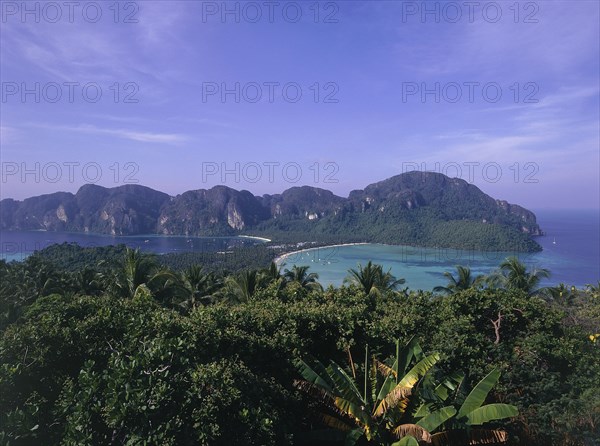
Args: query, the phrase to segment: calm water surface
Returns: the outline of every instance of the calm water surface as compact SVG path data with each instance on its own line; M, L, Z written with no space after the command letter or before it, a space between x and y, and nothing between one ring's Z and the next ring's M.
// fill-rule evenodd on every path
M114 236L95 234L35 231L2 231L0 235L2 250L0 258L8 260L22 260L35 251L39 250L56 243L76 243L83 247L92 247L124 244L132 248L138 248L145 252L160 254L182 252L209 252L224 251L236 247L249 246L264 243L261 240L243 237L197 237L175 236L146 235L132 236Z
M494 270L502 260L515 253L505 252L478 252L446 249L419 248L370 244L364 245L319 248L291 255L284 260L287 269L294 265L310 265L310 271L318 273L322 284L341 285L349 269L371 260L391 270L395 276L405 278L410 288L428 290L437 285L445 285L444 271L454 271L455 265L469 265L475 274L487 274ZM539 224L547 234L536 239L545 250L534 254L518 254L519 258L529 266L548 268L553 276L543 284L556 284L563 282L569 285L582 286L600 280L600 220L598 211L540 211L536 212ZM238 246L248 246L263 242L259 240L239 237L194 237L153 235L117 237L94 234L45 232L41 231L12 231L0 233L2 252L1 258L9 260L22 260L34 251L54 243L75 242L85 247L110 245L123 243L131 247L155 253L223 251Z
M405 278L408 288L429 290L438 285L445 285L447 281L443 275L444 271L454 271L455 264L469 266L475 274L490 274L506 257L516 254L507 252L478 252L448 249L419 248L370 244L363 245L321 248L294 254L284 259L285 267L290 268L294 265L310 265L310 271L318 273L322 284L340 285L347 274L348 269L357 267L359 263L364 264L370 260L384 265L386 270L390 269L395 276ZM527 254L520 253L516 255L530 267L548 268L551 272L551 277L543 282L544 285L553 285L563 282L569 285L582 286L588 283L596 283L600 278L600 220L598 211L552 211L536 211L539 224L547 234L536 239L544 249L541 253Z

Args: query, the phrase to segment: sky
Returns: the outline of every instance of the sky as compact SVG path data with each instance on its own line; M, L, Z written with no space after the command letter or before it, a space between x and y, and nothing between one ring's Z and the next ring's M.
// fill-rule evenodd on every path
M0 71L2 92L0 116L1 198L21 198L59 191L76 192L81 185L89 182L108 187L137 183L175 195L187 190L208 188L221 184L259 194L278 193L292 186L308 185L328 189L341 196L372 183L415 169L436 171L471 182L491 196L534 209L600 208L600 1L479 2L395 1L252 2L152 1L124 2L1 2Z

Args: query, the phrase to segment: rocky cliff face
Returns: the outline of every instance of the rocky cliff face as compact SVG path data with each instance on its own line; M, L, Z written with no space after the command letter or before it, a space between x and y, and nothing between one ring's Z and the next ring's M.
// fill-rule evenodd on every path
M197 235L202 234L230 234L256 224L270 217L268 211L262 206L257 198L248 191L239 191L223 186L217 186L209 190L203 190L189 191L170 199L161 210L158 222L158 232L165 234Z
M532 212L518 205L510 204L508 202L501 200L496 200L497 205L504 212L515 219L520 223L520 230L525 233L535 236L543 235L542 231L537 223L535 214Z
M3 200L0 203L2 221L0 225L3 229L16 229L31 230L35 229L56 230L69 230L74 222L76 215L76 203L73 195L68 193L59 192L51 194L28 198L22 202L18 202L13 200Z
M289 188L281 194L271 195L264 195L260 201L263 206L268 209L271 218L286 217L314 220L328 216L333 215L343 207L346 201L345 199L334 195L331 191L307 186Z
M158 218L159 210L169 195L142 186L130 185L109 189L93 185L84 185L75 195L62 192L30 198L20 202L12 200L1 200L0 205L0 225L1 229L24 230L34 230L95 232L116 235L151 233L156 232L156 222Z
M368 186L363 190L352 191L348 198L339 197L326 190L307 186L291 188L279 194L257 197L247 191L239 191L223 186L186 192L174 197L139 185L128 185L109 189L94 185L84 185L75 195L61 192L29 198L21 202L9 199L0 201L0 228L6 230L25 230L34 229L82 231L121 235L156 233L172 235L232 235L270 221L305 221L317 225L321 220L332 219L339 215L381 214L380 218L393 220L400 215L396 211L426 209L440 221L469 220L487 224L495 223L511 227L529 235L540 235L541 231L533 213L519 206L491 198L475 186L462 180L430 172L408 172Z

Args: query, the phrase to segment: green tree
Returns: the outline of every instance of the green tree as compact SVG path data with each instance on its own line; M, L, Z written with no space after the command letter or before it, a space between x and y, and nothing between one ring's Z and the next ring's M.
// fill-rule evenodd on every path
M494 404L482 405L501 374L495 369L475 386L457 410L453 405L444 405L463 380L459 377L445 378L440 384L436 383L432 372L440 357L437 353L426 355L414 339L402 350L397 340L395 361L391 366L374 359L368 364L368 347L365 352L364 374L359 385L353 365L350 374L332 360L327 365L315 360L310 365L299 359L295 363L304 380L296 383L297 387L318 397L325 405L327 412L320 415L323 422L329 427L345 432L345 445L355 445L362 437L371 444L400 446L424 444L447 445L456 444L457 438L471 445L488 444L493 440L497 444L507 442L506 432L498 430L472 429L488 422L513 417L518 414L516 407L505 404Z
M549 270L541 268L542 269L535 268L528 272L527 266L514 256L506 259L500 265L500 271L490 277L490 284L496 286L524 291L530 296L538 294L542 292L538 287L542 279L550 277Z
M349 275L344 281L347 283L351 283L357 285L368 295L378 295L385 292L397 290L398 286L405 283L405 279L398 279L393 275L391 273L391 269L384 273L382 265L372 263L370 260L364 267L360 264L358 265L358 269L348 269Z
M570 287L563 283L559 283L559 284L553 287L549 287L545 288L540 291L544 295L560 301L566 305L572 305L574 301L578 296L579 293L575 286Z
M101 295L106 289L105 285L102 282L102 276L93 268L86 266L73 274L73 280L76 291L77 292L82 295Z
M262 270L262 274L265 279L269 282L277 281L278 280L282 278L281 269L276 263L272 261L269 265L269 267Z
M148 284L156 273L157 265L154 257L143 253L138 249L133 250L127 247L120 267L116 271L111 272L105 276L109 292L114 296L126 298L133 298L140 286Z
M586 291L594 298L600 298L600 281L599 281L595 284L586 284Z
M0 266L0 330L17 320L22 315L25 308L34 303L40 298L56 293L70 292L73 288L71 277L60 270L51 262L33 254L23 262L14 262L8 263L2 260Z
M219 296L221 296L233 303L247 302L253 297L260 287L261 281L261 276L259 271L255 270L246 270L234 276L230 276L225 279L224 286L219 293Z
M444 272L444 276L448 279L448 284L445 286L436 286L434 289L435 292L441 292L449 294L456 292L483 285L485 278L483 275L473 276L469 267L465 267L460 265L456 266L457 276L455 277L449 272Z
M304 289L311 290L315 290L322 291L322 286L318 281L319 275L316 273L308 273L309 266L300 266L294 265L291 270L287 269L284 272L283 276L287 284L288 283L295 282L299 284Z
M97 297L53 295L39 299L27 311L21 324L12 324L0 339L0 444L19 446L39 445L81 445L138 444L175 445L289 444L281 425L288 421L280 416L283 399L291 397L268 375L255 373L256 368L237 358L235 354L209 353L207 345L215 336L217 343L224 341L216 332L204 333L198 323L173 311L161 307L151 299L125 299L108 296Z
M184 292L184 299L180 304L183 308L192 309L200 304L205 305L214 302L217 294L223 285L222 279L212 272L205 272L201 265L196 264L189 267L181 274L181 282Z

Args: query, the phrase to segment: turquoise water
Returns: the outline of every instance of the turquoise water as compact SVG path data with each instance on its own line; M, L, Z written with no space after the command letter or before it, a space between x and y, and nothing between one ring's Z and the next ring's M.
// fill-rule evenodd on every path
M598 211L537 211L538 222L547 235L535 238L543 248L543 252L530 254L505 252L477 252L449 249L417 248L402 246L374 245L376 244L320 248L293 254L283 260L287 269L295 265L310 265L310 271L318 273L320 282L324 285L340 285L348 273L348 269L357 267L359 263L364 265L370 260L383 265L386 270L390 269L397 278L406 278L406 284L409 288L429 290L438 285L444 285L448 282L442 274L446 271L454 271L455 265L469 266L475 274L489 274L508 256L515 255L530 267L548 268L551 272L551 277L543 282L544 285L554 285L562 282L580 287L588 283L596 283L600 278L600 224Z

